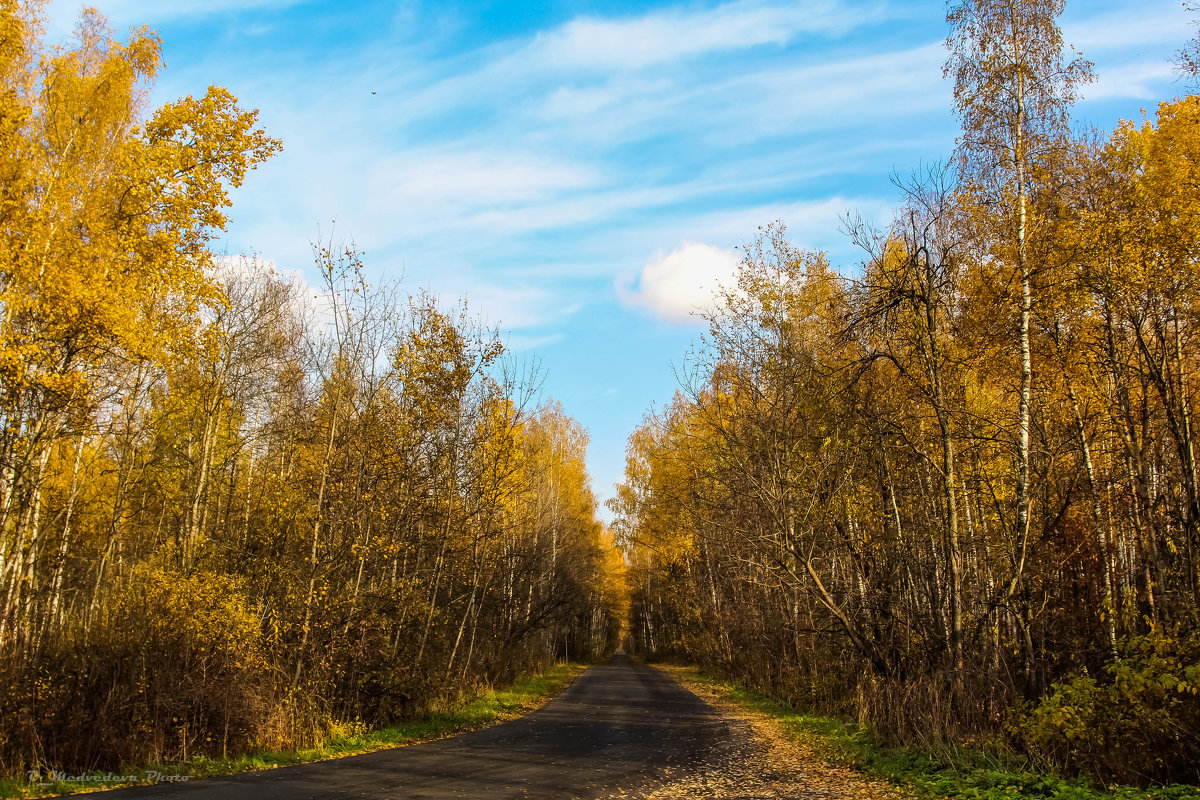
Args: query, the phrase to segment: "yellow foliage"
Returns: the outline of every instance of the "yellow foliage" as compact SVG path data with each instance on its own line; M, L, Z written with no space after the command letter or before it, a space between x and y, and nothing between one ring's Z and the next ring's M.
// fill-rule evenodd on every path
M42 393L63 403L77 402L88 387L89 364L103 354L122 353L137 358L161 356L189 329L199 304L215 302L217 294L205 272L209 257L206 247L213 230L225 226L226 189L239 185L247 170L276 151L280 144L255 128L257 112L240 110L230 93L215 86L200 100L189 97L161 108L142 120L145 93L161 65L161 44L155 35L144 29L133 32L127 42L116 41L97 11L83 12L73 48L56 47L34 63L32 48L18 49L6 68L8 89L0 99L0 135L6 139L4 171L16 178L18 193L6 191L1 209L6 234L0 237L4 266L0 273L0 379L10 405L29 393ZM33 20L8 12L1 33L11 39L30 35ZM28 92L11 88L16 75L30 75Z

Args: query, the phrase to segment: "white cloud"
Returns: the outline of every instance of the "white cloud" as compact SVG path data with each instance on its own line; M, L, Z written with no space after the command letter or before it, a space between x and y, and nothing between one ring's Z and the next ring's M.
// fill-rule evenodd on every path
M829 251L836 248L849 252L847 238L841 231L843 218L847 215L858 215L876 224L886 224L895 208L894 200L874 197L848 197L839 195L827 199L803 202L766 204L738 209L712 212L691 220L692 229L708 231L708 237L743 242L750 238L759 227L777 220L786 224L788 239L797 246L805 249Z
M534 44L542 61L552 65L607 70L633 70L703 54L770 44L785 44L801 33L840 30L852 25L852 16L829 0L774 6L752 1L740 0L702 11L686 13L677 9L633 18L612 20L589 18L576 19L556 31L538 38Z
M391 199L399 207L426 208L450 205L458 215L483 207L548 199L561 191L589 186L595 179L592 171L569 162L510 152L502 147L494 150L454 151L431 149L406 151L403 155L389 157L373 164L370 195L374 202Z
M435 116L463 106L488 107L507 97L506 111L525 115L531 107L552 121L579 120L581 131L591 130L595 138L610 141L612 136L641 122L690 118L673 113L681 104L702 108L713 99L707 91L712 81L724 82L720 57L736 58L756 47L792 48L803 34L832 38L865 24L876 24L889 16L885 4L874 0L848 2L813 0L803 3L773 3L768 0L737 0L709 9L673 9L620 18L580 17L531 38L506 41L439 65L416 82L410 74L396 73L389 79L405 88L404 111L412 119Z
M1080 95L1087 100L1096 100L1126 98L1134 98L1140 100L1153 100L1158 97L1159 88L1162 84L1170 81L1174 75L1173 65L1162 58L1150 61L1127 63L1116 69L1111 68L1099 73L1095 82L1081 88Z
M485 316L485 323L498 325L507 330L533 328L560 321L578 311L581 306L576 302L565 301L549 287L529 285L517 286L499 286L473 276L465 276L459 279L468 286L464 293L470 307L480 309Z
M171 20L189 17L198 17L257 9L283 9L302 3L306 0L165 0L105 0L101 2L85 2L81 0L51 0L45 9L47 32L52 40L60 40L69 37L74 30L81 11L88 6L97 6L120 35L125 27L148 24L152 28Z
M1160 2L1138 4L1138 8L1123 9L1083 20L1065 19L1062 26L1064 42L1090 57L1113 50L1124 51L1133 46L1160 54L1163 60L1169 57L1172 46L1176 46L1186 35L1189 23L1188 15L1182 4L1177 2Z
M737 252L699 243L684 242L680 247L665 256L661 254L643 267L635 286L618 284L618 293L626 304L646 307L661 318L675 322L697 322L697 313L714 307L714 293L722 287L733 285L740 260Z
M1120 8L1085 19L1071 19L1071 9L1062 23L1064 43L1096 62L1096 82L1079 88L1082 98L1091 101L1127 98L1139 100L1163 99L1160 88L1174 77L1171 59L1187 37L1191 22L1183 3L1152 0L1139 4L1137 8Z

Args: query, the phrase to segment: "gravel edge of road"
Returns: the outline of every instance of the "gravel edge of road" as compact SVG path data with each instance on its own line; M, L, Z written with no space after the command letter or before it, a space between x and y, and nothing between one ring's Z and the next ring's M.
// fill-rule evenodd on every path
M759 770L737 769L734 780L709 779L699 784L692 781L664 787L646 796L655 800L668 800L676 797L703 798L785 798L798 797L814 800L821 798L861 798L865 800L914 800L917 796L913 791L835 761L820 750L819 744L794 735L772 716L742 703L728 693L698 679L698 668L667 664L653 664L652 667L668 675L694 694L717 709L721 715L751 728L757 741L747 749L762 766Z

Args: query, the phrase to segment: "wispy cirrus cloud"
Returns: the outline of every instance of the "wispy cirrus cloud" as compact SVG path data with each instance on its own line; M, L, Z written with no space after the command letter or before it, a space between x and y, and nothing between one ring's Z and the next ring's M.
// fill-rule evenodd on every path
M1124 53L1129 51L1142 52L1162 60L1170 56L1171 50L1186 34L1188 19L1182 2L1169 8L1156 8L1152 5L1133 5L1122 3L1106 9L1095 7L1090 17L1075 16L1076 8L1068 9L1067 16L1063 21L1062 30L1064 42L1086 56L1095 59L1113 51Z
M520 57L558 68L599 70L606 72L627 72L704 55L765 45L784 45L798 35L817 33L828 35L845 32L863 20L849 13L846 4L823 0L781 5L752 0L738 0L701 10L676 8L623 18L610 19L585 17L574 20L556 30L540 36L520 51ZM877 14L882 12L883 4L876 4L874 9L859 9Z
M566 159L498 149L433 147L420 148L386 156L371 163L369 181L362 189L376 204L412 212L421 210L424 216L463 217L477 213L482 209L503 208L550 202L564 193L594 187L599 179L593 167Z
M481 304L497 303L494 318L525 327L562 323L561 309L577 306L529 294L501 296L488 288L526 279L543 264L539 288L579 297L573 282L634 272L658 251L668 252L686 239L727 249L752 236L756 226L782 215L805 240L825 247L838 236L836 215L863 204L886 216L887 172L951 150L954 130L948 84L940 75L945 52L940 35L921 41L879 39L869 49L851 43L860 27L878 31L912 9L885 2L783 4L766 0L737 0L706 7L667 6L637 14L581 17L527 36L493 40L472 49L419 58L387 30L360 52L325 59L317 70L288 59L290 79L274 72L262 89L265 122L288 144L286 153L257 176L260 214L238 233L267 252L284 252L287 220L332 220L371 250L402 262L414 281L456 281L447 291L473 293ZM1081 27L1079 39L1110 43L1114 22L1105 17ZM1155 76L1129 70L1108 93L1135 94ZM688 219L717 226L712 235L691 232ZM291 250L303 257L304 245L296 236ZM1163 36L1162 21L1145 24Z
M165 0L108 0L104 2L82 2L78 0L52 0L47 4L46 15L49 22L48 31L52 38L58 39L70 34L81 11L86 7L98 7L116 29L148 24L155 28L165 22L187 18L197 18L259 10L280 10L290 8L313 0Z
M154 95L160 102L219 83L262 112L261 122L287 148L236 191L227 249L260 252L290 270L309 263L308 240L330 229L365 248L368 265L449 299L464 294L487 321L501 325L512 346L544 355L555 385L547 387L592 429L601 455L592 460L600 489L619 476L624 435L648 403L669 398L673 384L667 362L679 356L695 331L690 311L735 263L736 248L770 220L782 219L796 245L829 250L834 264L853 271L858 258L839 231L840 215L854 211L885 223L895 195L888 176L949 155L957 129L942 68L945 0L650 0L633 10L589 2L590 14L570 16L557 4L360 0L326 3L283 0L91 0L111 15L115 27L145 23L163 31L168 66ZM1178 0L1081 0L1068 4L1063 36L1095 61L1101 81L1086 88L1076 116L1104 128L1175 92L1167 61L1191 33ZM66 31L79 3L57 0L52 9L67 8ZM499 12L503 25L484 25Z

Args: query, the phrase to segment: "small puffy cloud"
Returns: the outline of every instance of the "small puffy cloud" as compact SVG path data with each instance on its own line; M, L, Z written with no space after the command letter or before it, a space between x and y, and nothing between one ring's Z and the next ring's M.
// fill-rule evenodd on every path
M213 256L211 263L211 277L221 282L242 280L251 281L256 279L270 277L283 283L293 285L298 299L315 298L329 294L323 289L315 288L309 285L302 271L297 269L281 269L275 260L254 254L222 254Z
M644 266L634 286L627 280L618 286L619 294L628 305L641 306L649 309L662 319L675 322L696 322L696 313L713 307L714 293L723 286L733 285L740 260L737 252L700 243L685 242L670 254L662 255Z

